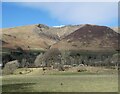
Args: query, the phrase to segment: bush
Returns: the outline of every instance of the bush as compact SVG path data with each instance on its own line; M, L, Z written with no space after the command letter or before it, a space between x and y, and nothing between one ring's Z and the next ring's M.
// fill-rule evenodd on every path
M19 72L19 74L24 74L21 72Z
M36 67L40 67L42 64L43 58L43 54L42 53L38 55L35 60L34 63Z
M83 72L88 70L84 67L86 66L78 66L77 71L78 72Z

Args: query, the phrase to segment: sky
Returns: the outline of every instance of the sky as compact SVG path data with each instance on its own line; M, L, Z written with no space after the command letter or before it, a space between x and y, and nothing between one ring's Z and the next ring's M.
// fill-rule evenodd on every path
M57 26L66 25L85 24L93 24L109 26L117 26L118 24L118 3L116 2L95 2L56 2L35 2L37 3L29 2L2 2L2 28L8 28L12 27L28 25L37 24L45 24L49 26Z

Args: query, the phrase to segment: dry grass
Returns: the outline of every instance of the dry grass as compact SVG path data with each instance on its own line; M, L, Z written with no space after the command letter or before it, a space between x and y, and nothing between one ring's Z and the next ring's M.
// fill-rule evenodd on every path
M53 69L49 68L46 70L44 72L42 68L20 68L13 72L15 73L12 74L17 75L22 75L20 74L25 75L31 76L36 75L89 75L87 74L92 75L114 75L112 74L117 75L118 71L114 69L107 69L103 67L92 67L86 66L83 68L87 71L78 72L78 67L76 67L70 68L64 71L58 71L57 69Z
M16 46L18 46L26 50L32 49L41 50L41 49L44 50L49 47L47 46L50 45L56 42L55 41L55 40L50 39L45 37L41 37L37 34L34 32L33 31L34 27L35 29L35 25L30 25L32 26L27 26L17 27L13 28L3 29L2 33L3 39L3 41L7 42L8 44L3 45L3 47L8 48L16 48ZM47 45L45 43L46 41Z
M29 69L19 69L16 71L24 71L33 70L29 73L12 75L9 75L3 76L2 80L3 82L3 92L117 92L118 90L118 78L116 74L112 74L106 75L106 71L105 74L99 74L99 75L96 73L92 75L92 74L88 72L89 73L81 72L83 73L77 72L72 72L71 70L62 72L60 72L56 70L47 70L44 76L43 73L42 69L38 68L31 68ZM92 70L91 67L90 70ZM111 69L110 71L112 71Z

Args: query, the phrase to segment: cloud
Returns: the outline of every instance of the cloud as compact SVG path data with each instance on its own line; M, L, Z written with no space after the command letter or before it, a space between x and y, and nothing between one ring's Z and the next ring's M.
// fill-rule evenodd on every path
M60 27L64 27L66 25L61 25L57 26L52 26L57 28Z
M105 2L101 3L95 2L97 3L93 2L95 3L89 2L83 2L69 3L71 2L58 3L52 2L54 3L44 3L40 2L42 3L23 3L20 5L24 5L24 6L38 9L42 9L48 12L49 12L50 16L54 18L59 20L59 21L64 23L67 24L82 24L80 23L85 24L85 23L96 24L102 24L111 23L113 21L117 23L118 8L118 4L116 3Z

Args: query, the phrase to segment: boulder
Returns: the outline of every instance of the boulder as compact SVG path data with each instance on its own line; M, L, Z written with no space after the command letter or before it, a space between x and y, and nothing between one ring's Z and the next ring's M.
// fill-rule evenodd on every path
M14 71L18 68L19 68L19 64L18 60L13 60L15 61L11 61L5 64L5 67L3 69L3 74L13 74Z

